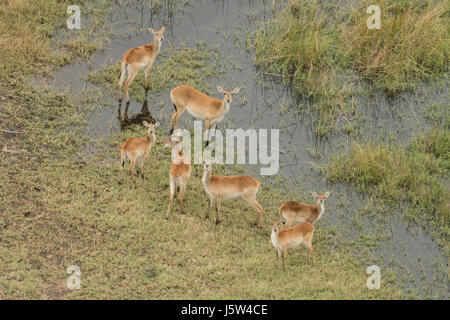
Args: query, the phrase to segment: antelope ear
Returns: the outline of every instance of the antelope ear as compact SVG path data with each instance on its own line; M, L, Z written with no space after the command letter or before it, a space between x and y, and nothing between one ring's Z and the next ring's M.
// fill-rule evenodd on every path
M316 192L312 192L312 196L315 198L319 197L318 196Z
M147 121L143 121L143 124L147 129L149 125L148 125Z
M233 91L233 93L238 93L240 90L239 86L238 88L237 86Z
M149 29L148 27L148 31L154 34L156 33L154 29L150 27Z
M225 92L225 91L221 86L217 86L218 91L221 92Z
M274 223L268 218L266 218L265 221L270 224Z
M160 126L160 122L156 122L154 125L155 128Z
M164 32L166 28L166 26L163 26L160 31L160 32Z
M328 198L330 194L330 192L326 192L324 196L326 198Z
M280 219L279 223L285 224L286 220L287 219L283 217L283 218Z
M213 164L217 164L219 161L217 158L213 160L212 163Z

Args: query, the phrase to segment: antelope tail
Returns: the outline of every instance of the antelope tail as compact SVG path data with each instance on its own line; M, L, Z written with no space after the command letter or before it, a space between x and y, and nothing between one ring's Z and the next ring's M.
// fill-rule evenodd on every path
M172 89L170 92L170 98L172 103L175 110L176 111L177 111L177 107L174 101L174 100L172 93Z
M125 76L125 71L126 73L125 68L127 67L128 63L126 61L122 61L121 68L121 72L119 76L120 81L119 82L120 86L122 84Z
M126 156L125 152L121 150L120 168L120 170L122 170L125 164Z

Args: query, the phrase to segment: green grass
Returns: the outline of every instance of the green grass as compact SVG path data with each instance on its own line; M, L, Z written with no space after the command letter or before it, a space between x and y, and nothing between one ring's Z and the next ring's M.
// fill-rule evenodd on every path
M50 75L51 71L80 57L85 59L96 50L101 49L103 44L104 24L104 17L111 8L111 4L105 1L99 1L94 4L87 1L78 1L83 17L95 13L89 24L80 30L65 31L67 16L66 9L73 2L52 0L44 1L11 0L3 2L0 6L0 57L10 57L3 62L1 72L3 81L9 81L13 82L19 79L23 80L24 76L39 75ZM62 43L52 37L60 29L66 38Z
M137 188L126 175L119 176L118 147L127 137L145 135L142 127L136 126L113 136L95 140L86 136L86 118L92 107L89 103L79 102L70 95L34 89L26 82L32 75L48 73L71 60L64 54L52 52L51 46L60 43L50 35L65 23L66 2L46 1L27 2L16 0L0 4L2 41L9 41L7 46L0 46L0 77L5 80L0 88L1 129L18 130L17 134L0 133L0 182L0 299L112 298L226 298L311 299L315 298L346 299L388 299L409 297L395 285L392 278L384 277L381 290L367 290L365 267L356 260L345 246L334 250L328 245L340 240L334 231L318 225L314 238L316 266L312 267L305 264L305 250L300 248L288 251L287 273L275 270L275 253L269 242L269 227L259 231L252 226L257 214L242 201L224 201L222 208L222 225L214 226L212 217L205 219L207 201L198 173L202 169L196 167L189 183L185 204L188 213L183 217L175 203L168 222L164 219L168 196L169 151L156 144L145 166L146 180L137 179ZM265 217L274 217L286 195L265 184L258 198L265 209ZM67 267L75 264L81 267L81 290L69 291L66 286ZM97 150L93 156L87 158L83 151L87 145ZM172 80L168 80L161 89L168 90ZM240 168L228 168L227 172L240 172ZM18 47L12 43L25 43L27 47ZM225 168L218 166L214 172L223 172ZM163 138L158 130L157 139ZM87 52L77 56L87 57Z
M339 45L339 30L333 22L328 21L327 14L334 15L333 6L322 7L316 2L292 1L290 6L283 11L276 19L257 31L251 44L255 50L255 65L267 74L281 74L285 83L292 85L297 93L310 102L312 109L316 111L317 125L317 134L323 137L332 131L336 119L349 111L350 107L348 100L351 91L348 84L344 83L341 75L342 71L335 62L335 54Z
M435 79L442 76L448 71L450 55L449 29L450 19L450 5L448 1L401 1L383 0L377 2L382 12L381 25L380 30L369 30L366 25L367 15L363 9L374 3L364 0L361 5L352 10L349 21L341 27L346 46L345 55L362 76L372 80L376 86L391 94L414 88L417 84L424 80Z
M128 137L144 135L142 127L135 127L118 135L94 143L101 151L89 163L75 162L67 153L77 154L63 147L55 150L61 150L39 161L31 160L42 153L41 145L16 142L22 148L28 148L25 154L0 154L2 167L0 171L2 220L0 238L3 244L0 255L3 262L0 279L0 297L5 298L256 298L282 299L343 298L347 299L402 298L403 294L389 282L383 284L383 290L368 290L365 285L366 277L365 270L345 249L336 251L327 247L330 235L326 229L318 227L315 236L316 267L306 265L304 249L290 250L288 258L288 273L275 270L275 253L269 241L269 227L259 231L252 226L257 213L242 201L225 201L221 210L222 225L214 226L213 213L205 220L207 198L204 193L197 166L190 181L185 202L188 213L184 217L176 204L168 221L164 219L168 196L169 151L157 143L145 167L146 180L137 179L137 189L125 173L119 177L117 147ZM282 194L266 185L258 198L265 208L265 217L275 217L278 206L284 199ZM81 290L71 291L64 286L68 275L64 271L71 264L79 265L82 273ZM55 135L55 147L64 141L64 136ZM71 145L80 146L83 142L74 136ZM45 125L50 121L43 117L40 121ZM67 119L59 118L57 122L66 123ZM46 133L52 136L53 130L49 129ZM222 172L220 165L214 172ZM163 137L158 133L158 142Z
M182 45L176 48L172 47L163 48L159 54L153 66L149 75L149 93L161 93L168 88L172 88L179 85L186 84L190 85L207 94L211 94L211 83L207 81L223 72L220 60L220 55L216 48L207 47L205 43L199 42L192 48ZM118 90L118 80L120 73L120 62L110 66L105 66L98 72L89 74L89 80L106 88L113 94L117 94ZM145 97L145 93L144 86L145 82L144 71L141 70L129 88L130 97L140 102L144 101Z
M423 113L424 118L435 126L441 127L445 129L450 130L450 106L448 102L444 102L442 103L436 103L427 105Z
M433 130L428 133L420 135L411 142L409 149L383 144L370 143L362 145L354 145L348 155L342 155L334 156L327 168L327 180L334 183L341 182L353 185L361 191L378 197L387 201L395 207L402 201L410 202L411 208L409 216L420 222L427 222L430 226L437 227L438 233L443 241L448 243L450 235L450 215L448 195L448 187L441 180L448 179L449 169L450 131Z

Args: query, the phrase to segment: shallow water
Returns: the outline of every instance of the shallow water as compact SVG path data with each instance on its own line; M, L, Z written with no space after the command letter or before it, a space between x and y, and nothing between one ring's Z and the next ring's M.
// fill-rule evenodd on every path
M339 247L340 236L365 248L355 252L364 267L377 263L384 270L391 269L397 272L397 278L400 283L426 297L448 298L448 258L425 227L407 221L400 212L405 205L394 208L380 209L375 207L373 215L360 214L361 210L372 203L367 197L343 185L328 185L320 170L328 161L333 153L346 151L352 143L370 140L381 141L397 140L401 145L427 126L422 114L427 104L444 102L448 97L448 86L434 88L423 85L416 93L406 93L393 99L387 97L382 93L377 93L374 98L355 97L354 103L359 125L355 134L349 135L335 133L326 138L320 138L315 134L314 115L293 96L289 89L279 83L279 79L263 75L255 69L252 53L245 50L245 37L263 22L273 18L272 1L209 1L197 0L176 9L173 16L169 15L164 5L160 14L152 14L147 1L120 1L110 20L111 35L110 42L101 53L94 56L89 64L79 63L65 67L54 75L48 85L54 88L79 92L81 96L95 92L101 97L97 107L89 117L88 134L93 137L102 137L117 132L131 123L154 117L163 123L162 127L168 131L168 116L172 111L168 92L149 98L146 111L144 104L132 100L125 116L125 101L120 108L116 97L104 92L98 93L98 89L86 80L88 73L99 69L101 65L109 65L118 62L126 50L152 41L152 35L146 31L149 26L156 28L167 25L163 46L186 42L193 48L198 40L205 41L209 47L218 45L226 73L211 83L211 89L214 93L216 85L229 89L240 86L241 90L235 97L228 114L218 128L280 128L280 175L290 189L299 195L294 199L312 203L311 191L332 190L332 194L327 201L325 214L317 226L334 227L338 230L334 239L330 239L330 245ZM186 114L181 117L180 125L192 127L192 118ZM259 172L258 166L246 165L245 170L257 176ZM167 101L162 108L156 106L154 101ZM376 239L376 246L367 245L371 237ZM245 96L246 104L239 103ZM379 239L381 227L383 240ZM95 150L85 150L89 154Z

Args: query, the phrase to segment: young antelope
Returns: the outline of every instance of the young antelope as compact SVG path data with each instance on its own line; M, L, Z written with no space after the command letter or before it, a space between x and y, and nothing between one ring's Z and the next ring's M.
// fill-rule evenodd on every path
M182 142L179 141L179 137L176 135L172 135L167 137L163 144L166 147L172 147L172 163L170 168L170 172L169 176L170 180L170 194L167 212L166 213L166 220L168 217L175 192L175 190L178 186L179 194L178 201L183 214L185 213L184 209L182 204L186 186L191 174L191 165L188 160L184 157L182 149Z
M330 192L326 192L325 194L321 194L317 195L314 191L312 194L315 199L317 197L316 206L300 203L293 201L289 201L280 206L279 211L280 218L285 218L287 226L291 226L296 223L301 222L308 222L313 223L319 220L322 216L324 212L324 206L325 200L330 194Z
M125 83L126 102L129 103L129 98L128 89L136 76L137 73L140 69L145 68L145 89L148 90L149 81L148 80L148 74L160 50L162 42L164 38L163 34L166 28L165 26L158 31L156 31L151 28L147 29L154 35L154 40L152 43L130 49L124 54L122 59L120 79L118 84L119 90L119 100L122 100L122 85L126 73L128 73L128 77Z
M308 249L307 254L307 264L309 261L309 253L311 253L312 259L312 264L315 265L314 254L314 250L312 244L312 239L314 231L314 227L310 222L305 222L298 224L293 227L287 228L280 231L279 225L285 222L285 218L278 220L276 219L272 221L269 219L265 220L272 225L271 241L273 245L276 250L277 260L277 268L279 268L279 261L280 255L282 256L283 268L285 272L285 260L287 253L287 249L296 247L303 243Z
M156 140L155 134L155 130L159 125L159 121L154 124L148 124L147 121L143 121L143 125L147 128L147 136L140 138L130 138L125 141L122 145L121 149L120 170L122 171L125 164L125 160L128 158L130 162L130 166L129 171L132 181L133 179L133 169L137 160L138 164L138 174L140 173L142 178L144 178L143 167L145 161L152 147Z

